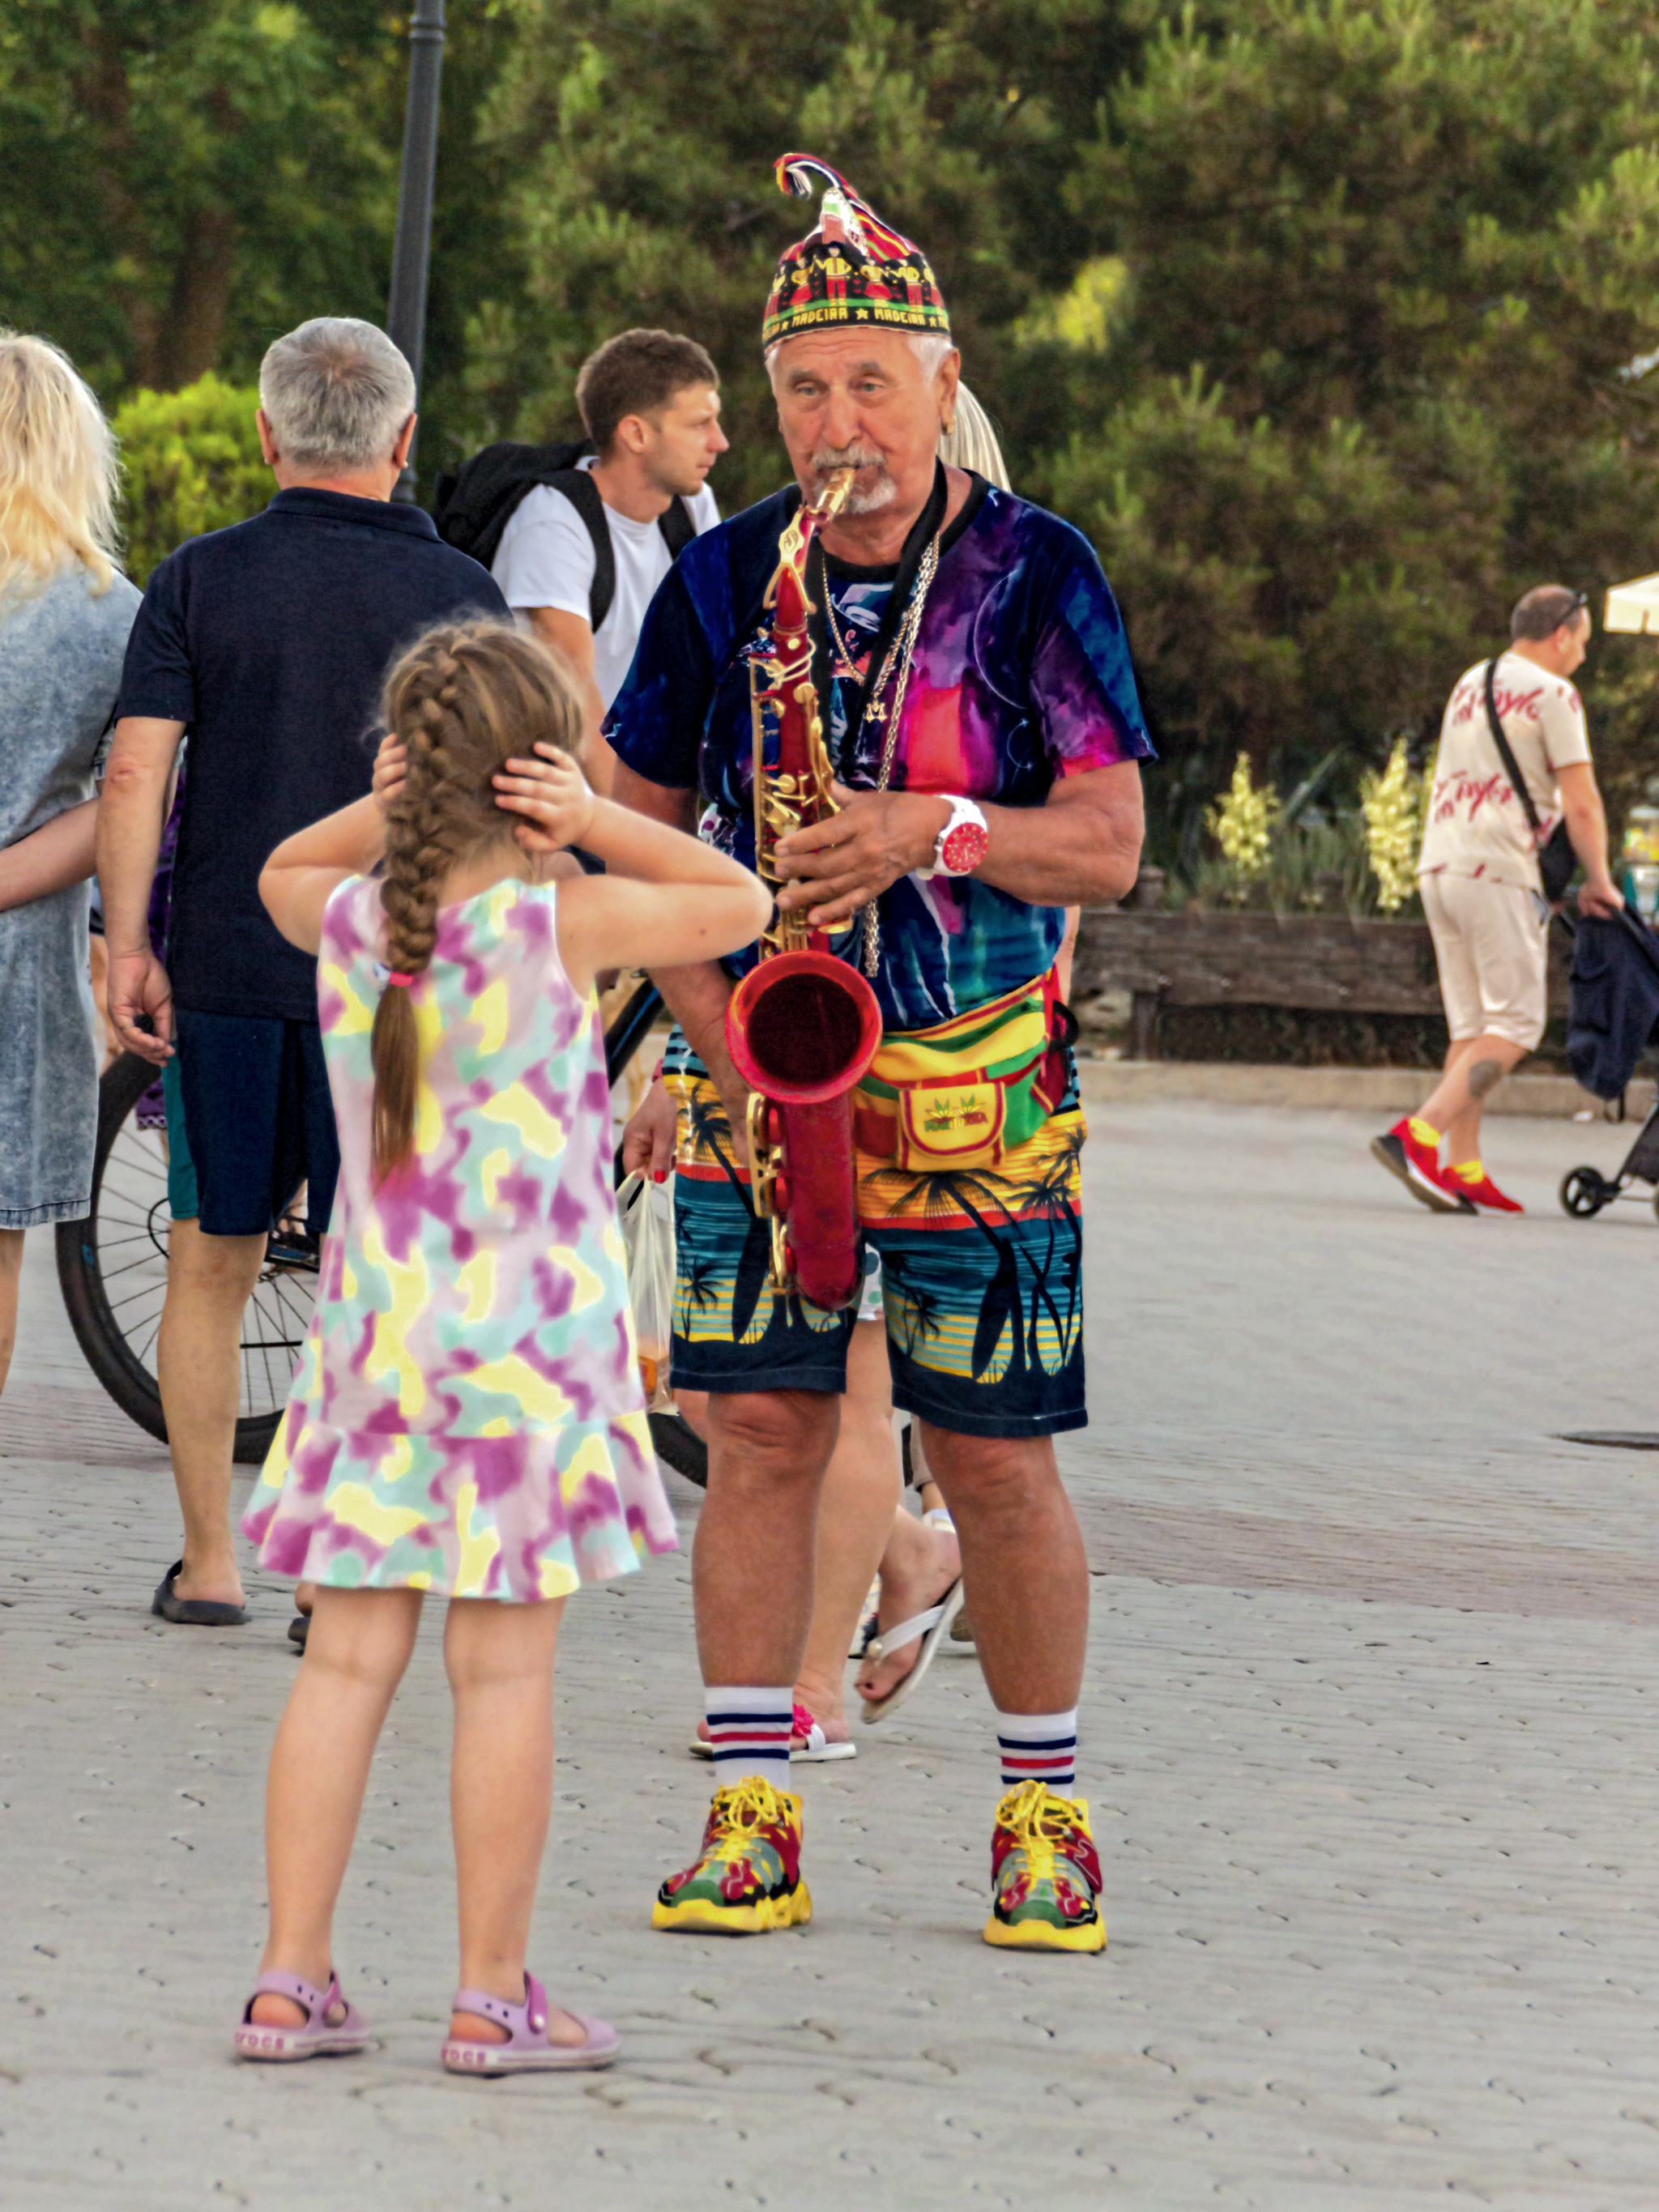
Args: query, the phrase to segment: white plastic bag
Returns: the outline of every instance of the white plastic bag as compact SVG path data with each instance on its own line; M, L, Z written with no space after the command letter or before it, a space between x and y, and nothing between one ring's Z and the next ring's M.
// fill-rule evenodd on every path
M628 1285L635 1331L641 1383L648 1410L672 1408L674 1401L668 1380L676 1266L671 1184L656 1185L636 1171L626 1178L616 1194L627 1261Z

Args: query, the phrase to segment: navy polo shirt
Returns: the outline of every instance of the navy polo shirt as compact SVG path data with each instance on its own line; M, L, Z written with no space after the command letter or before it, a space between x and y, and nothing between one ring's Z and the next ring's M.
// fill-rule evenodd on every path
M117 714L179 720L188 726L188 769L174 873L167 963L176 1004L192 1012L317 1020L315 961L282 939L258 897L257 879L266 858L284 838L369 792L383 678L394 656L427 627L477 614L511 620L503 596L486 569L442 542L422 509L313 488L280 490L259 516L185 543L154 571L130 636Z

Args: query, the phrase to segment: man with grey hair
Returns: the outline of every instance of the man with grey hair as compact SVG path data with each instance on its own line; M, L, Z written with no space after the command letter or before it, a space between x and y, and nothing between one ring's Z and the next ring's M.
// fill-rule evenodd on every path
M157 1342L160 1382L184 1525L183 1558L164 1577L152 1610L177 1624L234 1625L246 1618L228 1510L243 1312L269 1261L271 1231L304 1185L312 1251L328 1224L338 1156L319 1031L315 963L280 938L257 895L257 876L282 839L368 792L380 683L393 654L427 626L475 611L507 618L506 604L485 569L440 541L425 512L390 500L415 433L415 386L407 361L381 331L351 318L316 318L274 343L261 366L258 432L278 490L252 520L185 542L151 576L131 636L100 815L97 852L109 949L108 1014L123 1045L162 1068L167 1105L171 1224L167 1297ZM147 913L176 757L187 734L190 750L164 963L151 948Z
M957 1526L968 1606L996 1714L1001 1790L993 1826L989 1943L1090 1953L1104 1944L1100 1864L1076 1781L1077 1711L1087 1633L1089 1571L1052 1440L1085 1422L1081 1311L1080 1112L1055 974L1068 905L1117 896L1135 880L1142 827L1139 763L1151 753L1120 615L1089 544L1060 519L939 458L958 405L958 357L927 259L814 158L788 155L778 166L787 189L828 180L820 223L780 261L762 331L793 483L690 544L657 592L610 720L617 799L752 859L757 770L778 770L777 642L765 599L787 525L837 471L854 471L850 500L818 534L806 568L811 674L791 696L814 702L836 783L834 816L784 836L776 848L778 903L821 951L869 975L884 1034L853 1111L857 1227L879 1256L894 1404L911 1414ZM799 1799L788 1789L793 1697L811 1607L817 1499L837 1433L855 1310L826 1310L767 1282L771 1232L743 1176L750 1097L727 1043L733 975L754 968L758 945L726 963L680 965L656 979L678 1019L665 1075L680 1105L674 1383L708 1393L709 1472L693 1572L716 1793L699 1853L659 1890L654 1926L748 1935L806 1921ZM882 1626L884 1651L949 1627L932 1609Z

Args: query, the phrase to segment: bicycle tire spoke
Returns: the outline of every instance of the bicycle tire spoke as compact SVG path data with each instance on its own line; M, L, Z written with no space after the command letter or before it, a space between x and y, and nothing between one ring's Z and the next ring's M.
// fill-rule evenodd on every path
M299 1341L302 1342L309 1329L315 1301L313 1297L307 1307L302 1308L290 1301L285 1291L279 1289L277 1294L287 1316L291 1316L290 1325L297 1328Z
M120 1266L112 1269L100 1267L100 1277L106 1285L121 1275L140 1267L149 1267L153 1263L150 1255L142 1254L136 1257L123 1262Z

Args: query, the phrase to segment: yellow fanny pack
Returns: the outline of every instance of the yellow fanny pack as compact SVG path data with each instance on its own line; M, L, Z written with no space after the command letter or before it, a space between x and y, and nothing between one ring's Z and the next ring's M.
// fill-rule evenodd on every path
M914 1172L996 1167L1006 1154L1034 1136L1056 1109L1069 1082L1071 1017L1058 1000L1056 972L1048 974L963 1016L926 1030L887 1033L854 1097L854 1134L859 1150Z

